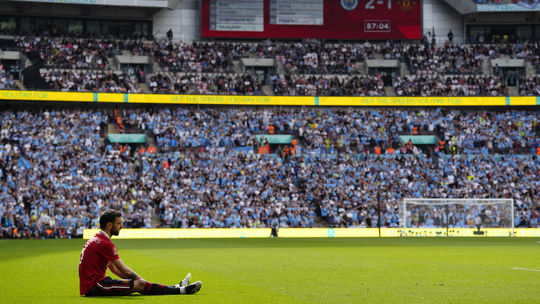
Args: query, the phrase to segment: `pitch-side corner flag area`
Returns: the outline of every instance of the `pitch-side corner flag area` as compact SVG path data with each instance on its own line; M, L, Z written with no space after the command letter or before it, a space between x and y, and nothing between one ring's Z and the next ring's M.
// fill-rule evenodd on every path
M79 255L85 240L0 240L1 303L253 303L540 303L540 239L486 238L407 238L372 239L357 238L343 239L240 239L118 240L113 239L124 262L149 281L176 284L190 271L193 279L203 281L203 288L200 293L190 296L147 296L137 295L115 298L85 298L78 295L78 269Z

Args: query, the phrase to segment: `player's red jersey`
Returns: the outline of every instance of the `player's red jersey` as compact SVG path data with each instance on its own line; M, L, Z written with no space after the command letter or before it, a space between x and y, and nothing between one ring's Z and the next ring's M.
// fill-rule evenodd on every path
M80 295L84 295L101 280L105 278L108 263L119 258L116 248L105 232L101 231L87 241L80 255L79 269L80 291Z

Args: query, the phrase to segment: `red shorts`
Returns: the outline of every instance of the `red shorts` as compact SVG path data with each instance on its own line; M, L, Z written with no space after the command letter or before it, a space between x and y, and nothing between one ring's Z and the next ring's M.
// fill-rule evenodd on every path
M123 296L131 294L134 286L134 280L130 279L126 279L122 280L113 279L107 276L107 277L100 281L88 292L84 295L89 297L94 296Z

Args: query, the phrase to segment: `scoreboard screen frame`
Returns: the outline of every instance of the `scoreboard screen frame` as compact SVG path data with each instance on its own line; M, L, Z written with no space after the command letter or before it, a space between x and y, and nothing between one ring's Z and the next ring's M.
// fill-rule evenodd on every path
M228 38L259 38L264 39L268 38L281 39L303 39L307 38L318 39L331 39L356 40L360 39L373 40L418 40L422 38L422 28L423 24L422 11L422 0L324 0L323 19L323 25L283 25L270 23L270 0L263 0L264 18L262 31L244 31L210 30L210 2L227 0L202 0L201 7L201 37ZM365 22L385 20L390 23L390 31L365 31Z

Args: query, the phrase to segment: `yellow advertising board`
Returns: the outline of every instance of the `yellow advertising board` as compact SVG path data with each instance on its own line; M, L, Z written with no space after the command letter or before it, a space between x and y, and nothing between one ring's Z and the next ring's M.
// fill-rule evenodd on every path
M126 228L121 230L120 235L114 238L119 239L170 239L193 238L265 238L270 237L271 228L164 228L136 229ZM512 237L512 229L504 228L491 228L481 229L481 233L474 233L478 230L474 228L455 228L446 230L442 228L380 228L381 237L499 237ZM355 237L379 237L379 228L280 228L278 234L280 238L332 238ZM514 231L514 237L540 237L540 228L516 228ZM88 239L97 233L99 229L85 229L83 233L83 238Z
M269 237L271 232L270 228L198 228L153 228L147 229L123 228L115 239L166 239L189 238L262 238ZM83 233L83 238L88 239L100 231L97 229L85 229Z
M40 101L63 102L127 103L158 104L185 104L208 105L243 105L266 106L388 106L396 107L405 106L430 106L449 107L472 106L540 106L540 97L531 96L523 97L469 97L465 96L449 97L371 97L345 96L340 97L330 96L255 96L233 95L190 95L168 94L133 94L111 93L70 92L34 91L0 90L0 100L15 101Z
M319 97L319 105L322 106L484 106L488 105L499 106L505 106L505 97L439 97Z
M278 234L280 238L306 238L345 237L379 237L379 228L279 228Z
M227 95L184 95L140 94L130 94L128 103L141 103L164 104L187 104L210 105L245 105L290 106L314 106L314 97L290 96L249 96Z
M448 230L445 228L409 228L405 229L399 228L390 228L382 230L384 232L380 234L384 237L437 237L441 236L460 237L511 237L514 232L514 237L540 237L540 229L536 228L515 228L514 231L510 228L483 228L479 231L475 228L449 228Z
M427 106L450 107L473 106L533 106L538 105L536 97L470 97L466 96L446 97L433 97L428 97L318 97L318 105L321 106L394 106Z
M73 102L90 102L94 101L94 93L67 92L60 92L38 91L27 91L5 90L0 90L0 100L23 101L50 101Z

